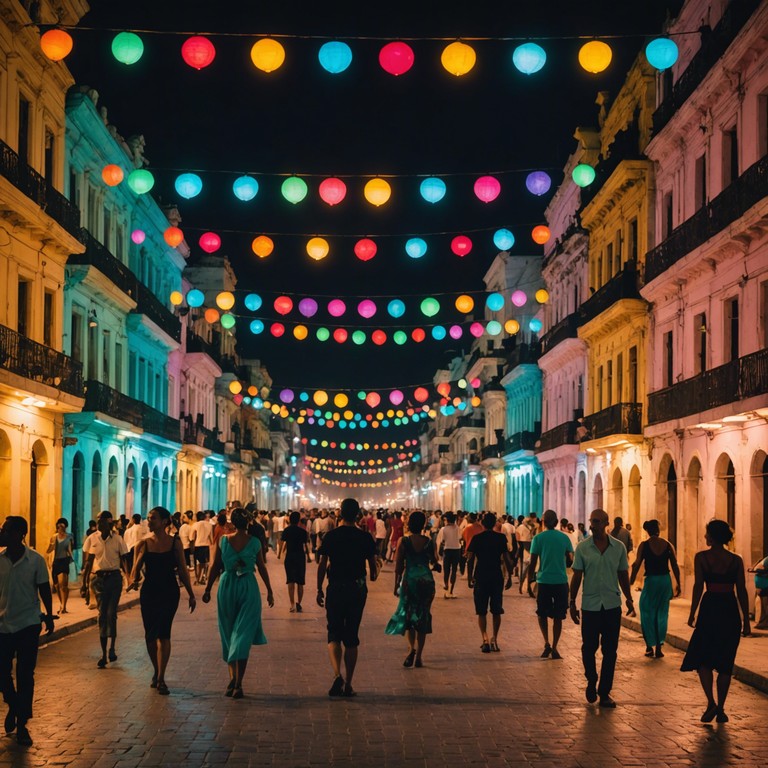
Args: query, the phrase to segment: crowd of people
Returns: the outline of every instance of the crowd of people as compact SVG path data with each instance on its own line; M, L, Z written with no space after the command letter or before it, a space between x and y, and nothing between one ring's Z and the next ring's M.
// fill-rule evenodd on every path
M628 614L635 614L632 586L643 572L639 609L648 658L662 658L671 598L681 595L680 571L672 544L661 537L659 522L648 519L643 527L648 537L639 544L630 570L629 560L635 550L632 530L616 517L612 529L606 512L594 509L586 526L558 518L554 510L517 517L448 511L361 509L356 499L348 498L338 508L269 512L235 501L219 511L172 513L160 506L149 511L146 521L138 515L116 519L106 510L92 521L82 546L81 596L98 611L101 670L116 660L118 603L123 589L139 591L147 653L152 669L150 685L161 695L170 694L165 675L171 653L171 629L184 587L191 613L198 607L194 587L203 586L202 602L208 603L217 580L217 616L223 656L229 675L225 696L240 699L251 646L267 643L262 627L262 599L256 571L264 582L269 607L276 603L266 564L268 553L283 563L290 613L302 613L308 563L316 560L317 604L326 609L328 650L333 674L330 697L355 697L352 683L358 657L359 631L367 598L367 581L376 581L385 563L394 563L393 593L399 601L384 631L407 639L406 668L423 668L426 639L432 632L432 606L436 593L436 573L445 600L456 598L456 582L463 577L472 591L483 653L499 653L504 594L517 578L519 590L536 599L536 616L543 640L542 658L562 660L558 645L566 616L581 626L586 701L611 709L617 705L611 696L619 639L623 597ZM53 594L57 595L60 613L66 613L76 545L64 517L58 520L44 557L25 545L26 520L10 515L0 530L0 684L8 710L4 728L24 746L32 743L26 724L31 715L38 639L42 624L53 632ZM727 547L733 534L725 521L713 520L706 527L707 550L697 553L689 624L695 629L681 669L697 671L708 705L700 720L726 722L725 703L740 635L751 634L744 565ZM757 628L768 628L768 557L753 567L762 614ZM602 657L599 674L595 655L599 647Z

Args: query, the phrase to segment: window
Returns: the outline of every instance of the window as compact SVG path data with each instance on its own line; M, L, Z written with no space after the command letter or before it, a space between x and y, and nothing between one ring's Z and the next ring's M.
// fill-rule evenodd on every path
M602 410L603 404L603 366L599 366L597 373L597 381L596 404L595 411L599 411Z
M695 314L693 326L694 354L694 370L695 376L707 370L707 336L706 313Z
M739 305L738 298L734 298L725 302L725 362L736 360L739 358Z
M629 394L630 398L629 402L634 403L638 403L638 369L637 346L632 346L629 351Z
M595 287L598 289L602 286L603 282L603 257L601 252L597 259Z
M92 380L99 380L99 370L98 361L100 349L99 348L99 335L98 324L92 324L89 320L88 335L88 378Z
M610 406L613 404L613 361L608 359L606 369L606 377L607 375L606 383L607 405Z
M29 281L20 278L18 283L17 304L17 332L25 337L29 335L30 318L31 284Z
M145 402L146 392L146 360L140 356L138 366L138 399Z
M55 296L53 292L46 290L44 294L43 317L43 343L49 347L53 347L54 327L54 314Z
M616 401L619 403L623 402L624 393L623 390L623 353L619 353L617 356L616 369Z
M71 319L71 342L70 353L72 358L79 362L83 363L83 319L84 315L80 312L72 310Z
M614 273L613 268L614 268L613 261L614 248L612 243L609 243L606 248L606 265L609 279Z
M673 331L664 332L662 342L663 358L663 387L671 387L674 383L674 370Z
M761 158L768 155L768 93L759 95L758 100L758 157Z
M722 182L723 189L735 180L739 174L738 151L738 143L736 125L723 131L722 139L723 183Z
M71 168L69 175L69 198L70 202L79 207L79 178L75 170Z
M105 330L102 335L102 348L103 370L102 380L107 385L112 386L111 373L111 335L109 331Z
M121 343L117 342L115 344L115 352L114 359L115 363L114 367L115 369L114 388L122 392L123 390L123 370L122 372L123 364L123 347Z
M764 348L768 347L768 280L761 283L760 290L761 318L761 327L762 345Z
M115 229L114 250L114 254L121 262L124 261L124 229L121 223L117 223Z
M55 138L53 132L48 128L46 128L45 133L44 177L52 184L54 180L55 156Z
M694 210L698 210L706 205L707 201L707 185L706 152L695 160L694 181Z
M662 239L666 239L671 234L673 227L673 199L672 192L671 190L663 194L662 203Z
M614 273L617 274L621 271L622 263L622 232L619 230L616 235L614 246Z
M627 259L630 261L636 261L638 248L638 222L636 217L630 220L629 225L628 248Z
M111 220L111 210L105 205L103 209L103 244L111 253L113 250Z
M17 139L18 153L20 160L28 165L29 162L30 140L30 123L31 107L30 102L20 94L19 100L18 135Z

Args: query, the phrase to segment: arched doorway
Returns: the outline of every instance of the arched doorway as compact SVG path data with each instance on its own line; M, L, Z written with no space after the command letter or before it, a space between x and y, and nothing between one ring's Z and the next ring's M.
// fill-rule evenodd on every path
M108 508L114 517L117 515L118 507L118 462L115 456L109 458L108 467L108 475L107 488Z
M623 476L618 466L614 471L612 478L610 497L610 508L608 511L612 522L614 517L623 517Z
M630 471L628 482L628 520L632 527L632 531L633 537L637 545L642 537L641 514L641 476L640 471L637 465L633 465Z
M604 509L603 502L603 484L601 475L599 473L595 476L593 488L593 509Z
M759 450L754 454L751 464L751 501L750 505L751 513L751 529L752 533L750 565L768 554L768 455L765 451Z
M582 471L578 473L577 490L577 521L586 524L586 503L587 499L586 480L586 473Z
M167 467L163 470L162 481L162 487L160 504L171 511L172 511L171 494L171 489L169 479L169 471Z
M2 512L2 520L6 516L11 513L11 481L12 459L12 447L9 439L5 431L0 430L0 506L0 512Z
M42 442L37 440L32 447L29 482L29 529L28 542L31 547L36 548L37 542L37 525L38 509L40 505L40 488L44 481L45 472L48 464L47 452Z
M677 482L677 476L674 463L670 462L665 481L666 485L667 505L666 511L667 517L667 532L670 543L677 548L678 539L677 535L678 529L678 505Z
M162 506L163 504L160 493L160 477L159 468L155 466L152 472L151 499L151 506Z
M135 465L132 461L127 467L126 472L125 514L129 518L135 513L136 485L136 470Z
M91 477L91 516L95 519L102 510L101 486L102 476L102 463L100 454L97 450L93 456L92 460Z
M146 517L149 509L149 495L150 489L149 470L147 462L144 462L141 469L140 509L140 513L143 519Z
M721 454L717 461L715 469L716 481L716 498L715 511L716 517L726 520L736 533L736 482L734 465L728 454Z
M702 479L702 470L700 460L694 456L689 463L685 478L683 518L685 522L684 532L685 538L682 555L678 554L678 559L683 564L682 573L685 582L688 575L694 573L694 557L696 552L704 546L704 524L703 515L700 509L700 487ZM689 579L689 583L693 584L693 579Z
M77 543L81 545L85 531L85 527L83 523L84 493L84 478L85 464L83 454L79 451L74 454L72 465L72 486L70 515L71 529Z
M662 535L667 537L672 545L677 547L677 489L676 482L677 478L672 457L669 453L665 453L660 462L657 476L655 497L657 514L661 517L660 522ZM670 483L670 472L672 480Z
M177 501L177 505L180 510L185 511L190 507L186 502L186 498L184 488L184 474L183 470L179 470L177 480L176 497Z

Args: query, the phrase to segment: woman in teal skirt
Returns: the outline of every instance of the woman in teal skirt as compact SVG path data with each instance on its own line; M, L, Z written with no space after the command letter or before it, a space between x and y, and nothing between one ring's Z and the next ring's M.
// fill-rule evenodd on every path
M670 568L674 574L676 582L674 597L678 597L681 593L679 568L674 547L666 540L660 537L660 528L658 520L653 519L645 522L642 526L650 538L640 544L631 571L630 584L634 583L641 565L645 563L645 579L639 603L642 630L646 645L645 657L663 658L662 645L666 636L669 612L669 603L673 596Z
M267 602L271 608L274 604L273 593L264 560L260 540L247 534L248 518L244 509L238 508L232 511L231 521L235 528L235 533L221 536L203 596L204 603L210 602L210 591L217 577L222 574L217 595L218 621L224 659L229 667L230 681L225 695L234 698L243 698L242 683L252 645L267 644L261 621L261 593L253 570L257 568L267 588Z

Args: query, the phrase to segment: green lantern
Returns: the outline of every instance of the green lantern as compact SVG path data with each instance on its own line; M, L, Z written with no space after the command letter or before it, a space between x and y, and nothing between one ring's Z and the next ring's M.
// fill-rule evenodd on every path
M408 338L406 333L401 330L397 330L393 335L393 339L396 344L401 345L405 344Z
M434 317L440 310L440 305L436 298L428 297L421 302L420 308L422 313L427 317Z
M352 339L353 343L357 345L361 345L365 343L366 339L366 334L361 330L355 330L352 334Z
M147 193L153 188L155 181L151 172L145 169L135 169L127 176L127 183L130 188L135 194L139 195Z
M594 181L596 173L593 167L587 164L579 164L573 169L572 174L573 181L580 187L586 187Z
M233 315L228 313L221 314L220 322L223 328L230 329L234 327L236 323L236 319Z
M140 37L134 33L130 32L120 32L114 37L111 45L112 53L116 60L124 64L129 65L134 64L140 60L144 52L144 44Z
M319 327L316 332L316 337L319 341L323 342L327 341L330 337L330 333L329 329L324 327Z
M281 187L281 191L284 198L292 204L296 204L302 201L306 196L308 192L308 188L306 182L300 177L293 176L285 179Z

